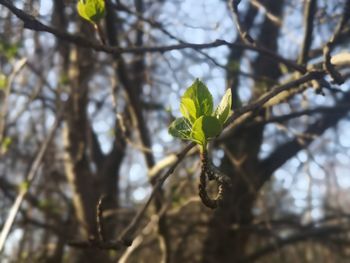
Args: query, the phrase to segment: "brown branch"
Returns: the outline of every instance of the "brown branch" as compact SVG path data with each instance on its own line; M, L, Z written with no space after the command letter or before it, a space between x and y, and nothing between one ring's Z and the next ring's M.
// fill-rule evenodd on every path
M105 250L119 250L129 246L131 246L132 242L128 240L128 241L125 240L109 241L102 242L98 240L92 239L93 240L85 241L69 241L68 245L73 247L82 249L95 248Z
M229 120L227 126L232 123L244 114L249 112L253 112L258 110L271 100L281 93L295 87L303 84L312 80L317 80L322 79L323 75L324 77L324 72L320 71L312 71L307 73L299 78L289 82L281 85L274 88L269 92L260 97L259 99L252 103L242 107L236 110Z

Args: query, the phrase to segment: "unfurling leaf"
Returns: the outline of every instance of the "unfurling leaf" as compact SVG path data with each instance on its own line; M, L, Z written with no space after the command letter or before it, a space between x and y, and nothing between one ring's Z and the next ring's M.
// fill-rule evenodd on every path
M104 0L80 0L77 4L77 9L80 16L90 22L94 24L95 24L104 17L105 13L105 4Z
M211 115L213 110L213 99L211 94L208 89L204 83L197 79L185 92L181 99L181 105L180 110L184 117L188 119L192 123L200 117L204 115L207 116Z
M227 90L218 107L217 107L213 113L213 97L204 83L197 79L186 91L181 98L180 109L183 117L175 120L169 127L169 132L172 136L186 140L190 140L200 145L203 149L206 147L209 140L219 135L222 130L224 124L230 115L231 111L231 104L232 99L231 90Z
M191 131L191 123L185 118L179 118L174 121L173 121L169 127L169 133L173 136L181 139L188 140L190 139Z
M197 110L195 104L195 103L192 99L188 98L182 98L180 104L180 112L182 113L183 117L187 119L190 123L194 123L194 122L197 118Z
M222 126L220 122L216 117L212 116L202 116L196 120L192 127L191 140L192 140L201 145L204 146L207 144L208 140L215 137L221 132L222 128Z
M220 122L222 126L226 121L230 115L231 111L232 100L232 96L231 89L227 89L220 103L216 109L214 113L214 115Z

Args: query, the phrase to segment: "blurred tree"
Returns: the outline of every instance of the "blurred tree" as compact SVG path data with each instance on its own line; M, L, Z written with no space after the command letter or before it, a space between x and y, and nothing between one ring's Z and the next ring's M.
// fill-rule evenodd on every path
M350 0L324 1L274 1L270 0L230 1L209 0L205 1L149 1L145 0L123 1L80 1L80 5L99 4L98 9L105 5L105 11L89 19L90 9L77 12L77 1L18 1L0 0L0 197L0 262L278 262L347 262L349 258L349 185L349 155L350 67L349 34ZM198 197L199 165L198 150L194 144L182 144L167 133L168 126L179 113L178 107L182 93L198 76L207 84L217 102L226 89L231 89L233 97L233 114L222 134L209 144L209 159L214 171L226 181L222 203L214 210L207 208ZM213 197L218 190L215 181L208 184L208 195Z

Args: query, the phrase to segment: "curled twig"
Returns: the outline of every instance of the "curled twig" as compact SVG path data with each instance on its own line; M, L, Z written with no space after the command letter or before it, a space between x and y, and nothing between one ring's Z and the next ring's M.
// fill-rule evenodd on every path
M206 150L204 150L201 154L201 170L199 188L199 195L204 205L205 205L210 208L214 209L218 207L222 204L225 188L226 184L225 180L223 180L222 176L217 176L211 168L208 159L208 155ZM215 180L218 186L218 192L215 198L212 198L208 195L206 187L207 185L207 179L210 180Z

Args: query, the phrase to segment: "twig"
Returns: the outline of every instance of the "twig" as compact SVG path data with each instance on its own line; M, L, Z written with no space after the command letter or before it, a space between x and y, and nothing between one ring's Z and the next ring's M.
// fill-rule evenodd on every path
M316 80L320 79L326 74L322 71L312 71L310 72L309 72L297 79L281 85L274 88L269 92L265 94L256 101L255 102L237 109L235 113L231 116L229 121L228 124L231 123L238 118L244 114L250 112L258 110L273 98L277 96L279 94L283 92L312 80Z
M168 209L171 203L171 201L169 201L165 204L164 204L157 214L152 215L150 220L145 226L142 230L140 234L136 237L131 246L128 247L128 248L120 258L118 262L121 263L125 263L129 257L133 252L138 247L140 246L143 240L145 235L149 234L154 228L156 228L159 223L159 220L164 217L164 216Z
M96 216L97 230L99 241L104 242L106 241L104 237L104 232L103 215L103 209L102 207L104 199L105 201L106 195L102 195L99 199L99 200L96 207Z
M215 209L222 205L223 200L224 196L224 192L226 188L225 182L218 176L215 173L210 166L210 163L208 157L208 153L206 149L205 149L201 152L200 156L201 160L201 168L199 188L199 195L201 199L203 204L212 209ZM218 191L216 197L212 198L209 196L206 188L207 184L207 179L210 180L215 180L217 184L218 188Z
M124 140L132 147L145 153L153 153L152 149L141 144L137 144L132 141L128 136L127 128L126 128L123 116L121 114L117 113L116 115L117 123L119 126Z
M0 113L0 144L1 144L4 138L5 134L5 130L7 114L8 110L9 96L11 92L11 87L13 83L14 79L18 73L24 66L26 64L27 60L26 58L22 58L22 59L15 63L14 68L12 72L8 78L6 88L5 86L4 92L3 101ZM2 154L2 150L0 147L0 157Z

